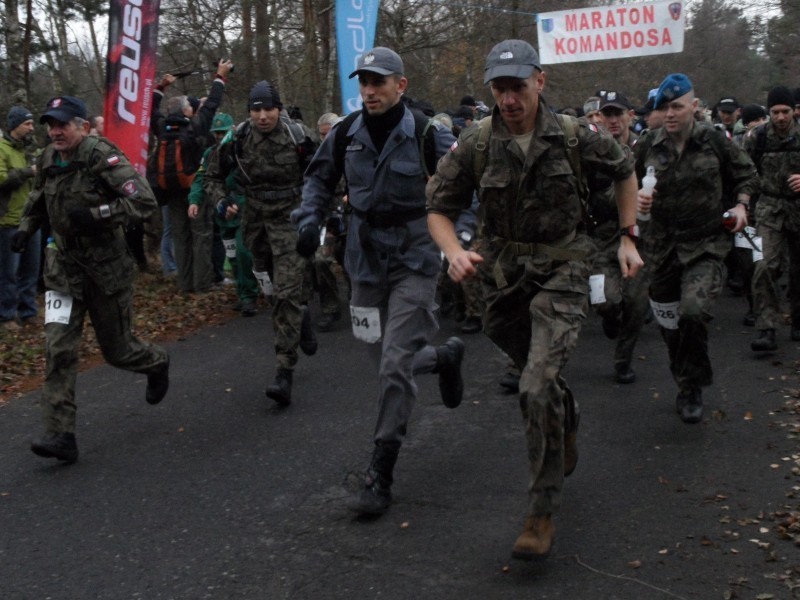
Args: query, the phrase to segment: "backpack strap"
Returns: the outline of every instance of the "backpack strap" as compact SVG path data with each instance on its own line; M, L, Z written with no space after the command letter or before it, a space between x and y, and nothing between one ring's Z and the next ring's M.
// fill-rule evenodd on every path
M473 148L473 174L476 187L478 186L485 168L488 143L491 133L491 123L492 119L491 115L478 121L478 125L479 129L478 138Z
M577 135L578 122L576 118L566 115L560 114L556 114L557 119L562 130L565 134L565 144L567 156L577 181L578 189L578 193L585 213L588 194L588 188L585 179L582 174L580 155L579 141Z
M248 118L236 127L233 137L233 151L235 161L240 173L246 178L248 183L252 183L252 179L242 165L241 158L244 140L249 133L251 128L251 124Z
M353 136L348 134L350 128L357 118L362 113L359 111L354 111L346 116L343 120L336 125L334 129L334 150L333 148L334 161L337 172L344 175L344 160L346 149L349 145Z
M754 134L755 136L755 141L754 154L752 159L760 176L762 173L762 162L766 147L767 139L767 123L763 123L755 128Z

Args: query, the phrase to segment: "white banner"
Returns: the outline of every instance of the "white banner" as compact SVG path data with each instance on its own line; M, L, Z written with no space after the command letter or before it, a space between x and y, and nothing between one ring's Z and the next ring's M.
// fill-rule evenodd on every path
M539 14L537 22L540 60L542 64L553 64L683 52L685 17L684 1L663 1L635 3L551 12Z

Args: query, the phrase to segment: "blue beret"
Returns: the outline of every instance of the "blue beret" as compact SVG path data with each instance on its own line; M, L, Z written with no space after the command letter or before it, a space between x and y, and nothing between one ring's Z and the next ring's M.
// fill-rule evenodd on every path
M685 75L681 73L673 73L666 77L659 87L656 93L654 103L654 108L658 109L664 104L682 96L693 90L693 86L689 78Z

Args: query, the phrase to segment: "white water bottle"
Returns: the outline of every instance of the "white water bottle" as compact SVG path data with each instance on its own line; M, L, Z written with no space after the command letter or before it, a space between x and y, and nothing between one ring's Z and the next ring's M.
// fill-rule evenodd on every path
M657 178L655 177L654 166L648 166L645 177L642 180L642 186L641 190L648 195L652 195L652 194L657 182ZM650 213L645 213L637 212L637 219L643 221L647 221L651 219Z

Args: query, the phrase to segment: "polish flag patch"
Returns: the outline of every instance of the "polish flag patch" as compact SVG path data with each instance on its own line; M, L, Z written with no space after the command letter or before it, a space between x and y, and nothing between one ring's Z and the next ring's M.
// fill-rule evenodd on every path
M457 149L458 145L458 141L457 140L451 145L450 150L452 152L453 152Z
M119 163L120 159L118 155L113 155L107 158L107 162L109 166L113 166Z

